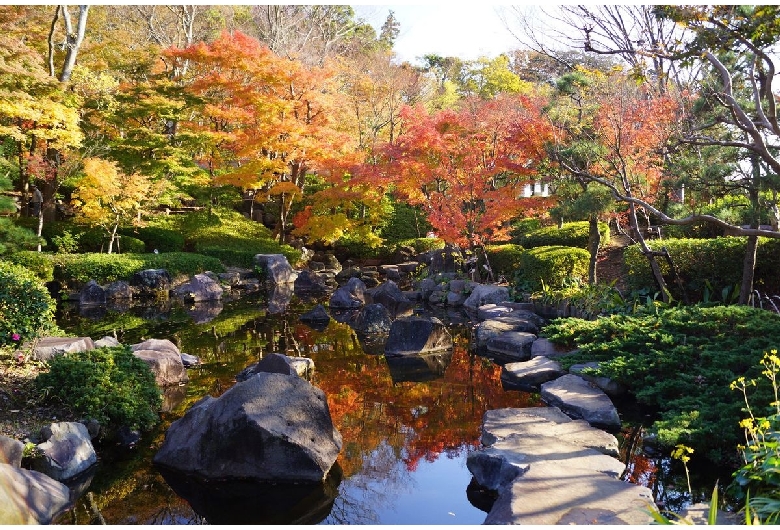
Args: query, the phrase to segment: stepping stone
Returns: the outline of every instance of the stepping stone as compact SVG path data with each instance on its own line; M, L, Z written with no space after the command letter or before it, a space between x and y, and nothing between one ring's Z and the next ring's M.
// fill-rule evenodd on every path
M541 356L549 358L557 358L571 353L577 350L571 350L567 348L553 343L546 338L542 337L539 337L532 346L531 353L532 358Z
M502 367L501 380L505 387L531 392L538 391L541 385L567 374L558 362L542 357L537 357L527 361L508 363Z
M559 407L562 411L577 419L583 419L592 425L609 430L620 430L621 422L615 407L607 395L601 390L577 375L569 374L550 382L541 385L541 397L544 402L550 405Z
M496 335L490 338L486 344L486 348L489 353L494 354L504 359L508 359L514 361L525 361L531 358L531 345L538 338L534 334L521 331L508 331Z

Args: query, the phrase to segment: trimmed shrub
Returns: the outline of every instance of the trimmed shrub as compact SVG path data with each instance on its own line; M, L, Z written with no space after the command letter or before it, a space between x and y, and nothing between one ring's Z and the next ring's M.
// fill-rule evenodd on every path
M486 246L485 248L489 262L494 274L500 274L510 278L514 277L520 266L523 256L524 250L521 246L512 244L507 244L503 245L494 245ZM478 252L478 260L477 265L480 271L483 270L483 264L485 264L485 258L483 254Z
M668 250L689 297L693 301L701 299L706 292L714 293L717 299L721 299L723 290L728 288L732 293L741 282L746 241L745 237L721 237L710 239L675 239L653 240L647 242L651 249L660 251L664 246ZM754 287L761 292L780 293L780 279L776 272L776 265L780 260L780 240L760 238L757 253ZM658 289L646 258L641 253L637 244L626 248L623 255L627 273L629 287L635 290L657 291ZM658 262L673 297L682 299L682 293L673 278L666 260L658 257Z
M513 241L519 241L520 238L533 231L542 228L542 221L538 218L524 218L511 221L511 225L509 234Z
M37 337L43 333L55 329L53 318L56 304L49 294L46 288L35 274L22 266L0 260L0 317L0 346L17 345Z
M173 230L160 227L150 226L146 227L129 228L121 230L122 236L129 236L137 238L144 242L149 251L156 249L160 252L180 252L184 250L185 242L185 238L179 233Z
M34 251L21 251L3 258L7 261L24 267L35 274L42 282L51 282L54 278L54 266L53 255L46 253L41 253Z
M424 237L422 238L417 238L399 241L395 244L394 248L398 248L404 246L410 246L418 253L422 253L434 250L439 250L444 248L446 243L443 239L435 238L428 238Z
M519 268L515 277L516 284L532 291L540 290L544 286L551 288L560 288L572 281L587 282L589 254L585 249L563 246L543 246L524 250L520 256Z
M57 255L54 275L55 279L71 287L76 287L93 279L101 285L119 280L129 280L134 273L147 269L166 269L172 277L183 275L189 276L209 270L215 272L224 272L224 267L217 258L189 253L139 254L89 254L63 255Z
M146 245L142 240L129 236L122 236L117 240L115 242L114 247L114 251L119 251L126 254L130 253L135 254L140 254L146 252Z
M37 390L49 401L58 400L86 419L95 419L110 433L116 432L122 426L147 432L159 422L158 412L162 405L162 397L151 370L145 362L134 356L129 346L97 348L87 351L70 353L66 356L57 356L49 361L49 371L39 374L35 382Z
M522 235L513 242L520 245L525 248L531 248L543 246L562 246L575 247L587 249L589 236L589 224L586 220L576 222L564 223L562 227L552 226L539 228ZM602 239L602 247L608 243L610 238L609 227L607 223L599 223L599 227Z

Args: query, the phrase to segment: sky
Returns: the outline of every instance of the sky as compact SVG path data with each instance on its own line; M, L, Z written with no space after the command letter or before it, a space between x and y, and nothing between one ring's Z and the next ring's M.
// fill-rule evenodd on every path
M357 17L362 18L376 29L378 34L391 9L400 24L400 33L395 43L394 50L401 61L419 64L417 58L429 53L433 53L443 56L452 56L470 60L482 56L493 57L520 46L501 20L498 12L509 7L505 5L476 3L456 3L452 2L448 4L403 5L352 5Z

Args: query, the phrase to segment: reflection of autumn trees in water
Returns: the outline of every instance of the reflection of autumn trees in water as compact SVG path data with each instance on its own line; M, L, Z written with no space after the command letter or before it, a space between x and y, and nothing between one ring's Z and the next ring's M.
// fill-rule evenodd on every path
M500 367L488 360L469 353L467 341L458 340L443 377L429 381L419 382L407 381L394 383L384 356L366 356L349 336L352 332L348 325L331 323L326 333L318 334L307 329L296 334L299 345L309 350L315 362L315 384L323 389L327 395L332 417L344 440L344 445L339 462L347 477L364 467L364 459L383 443L392 447L397 459L403 460L408 470L413 472L421 459L433 461L442 453L454 456L464 449L478 447L482 417L487 409L534 406L538 404L538 398L528 394L503 390L500 381ZM341 325L343 332L335 335L332 343L318 342Z

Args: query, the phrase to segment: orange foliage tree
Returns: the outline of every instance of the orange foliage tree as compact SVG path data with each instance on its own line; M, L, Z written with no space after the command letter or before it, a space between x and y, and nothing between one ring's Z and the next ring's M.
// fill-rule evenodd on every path
M649 206L658 199L665 178L664 165L666 146L674 133L679 111L679 100L667 95L653 97L647 87L637 85L621 74L616 73L591 94L591 115L587 125L574 136L568 130L560 129L552 148L553 157L566 171L584 181L597 183L607 187L616 199L628 204L628 219L634 237L648 260L665 302L670 301L670 295L656 258L657 253L648 247L637 217L638 208L654 210Z
M393 190L401 199L424 208L431 224L442 239L465 246L479 245L505 237L508 221L522 213L529 215L549 206L547 199L540 197L522 198L522 187L536 176L538 166L544 157L544 145L552 130L541 115L541 101L522 95L502 95L490 100L468 99L459 110L446 109L430 114L421 106L407 107L402 111L404 130L394 143L385 145L382 154L385 162L366 167L365 174Z
M255 39L239 32L224 33L211 44L199 43L183 50L170 49L169 56L190 61L186 80L190 93L200 100L198 112L183 125L200 137L201 164L207 168L216 184L231 184L247 190L258 190L254 200L273 203L277 204L275 233L282 242L288 233L292 206L303 194L307 175L351 149L348 135L339 130L339 116L340 108L331 70L326 67L307 67L297 59L279 57Z

